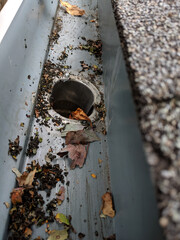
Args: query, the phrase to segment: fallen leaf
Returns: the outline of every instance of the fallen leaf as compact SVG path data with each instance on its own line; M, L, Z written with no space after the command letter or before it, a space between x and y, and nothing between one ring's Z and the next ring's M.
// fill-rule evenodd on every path
M71 158L73 160L71 164L70 168L73 169L77 166L82 167L84 164L85 158L86 160L87 152L85 146L80 144L78 145L74 145L70 144L68 145L60 151L62 152L60 153L64 152L68 152L69 154L68 153L69 158Z
M90 126L92 127L92 123L90 119L86 114L81 108L77 108L77 110L71 113L69 116L70 119L80 120L84 120L90 122Z
M9 142L9 147L8 154L12 156L13 159L17 160L17 155L20 154L21 150L22 152L22 148L23 147L19 146L20 139L19 141L19 136L17 136L17 137L14 141L13 143L10 139Z
M56 239L61 240L67 240L68 236L68 234L67 229L63 229L65 230L52 230L50 234L50 235L47 240L58 240Z
M98 136L96 134L92 129L83 129L85 130L72 131L68 132L66 136L66 142L65 140L66 145L71 144L87 144L95 141L99 141L100 140Z
M95 22L96 20L97 19L94 19L90 20L90 22Z
M65 190L64 186L61 186L59 191L56 195L58 196L56 198L58 202L58 205L62 205L60 204L64 201L65 197Z
M4 202L4 206L5 205L7 209L8 207L9 209L10 205L8 202Z
M26 237L26 238L32 235L32 230L29 228L27 226L24 232L24 237Z
M82 124L78 122L79 123L69 123L65 125L65 126L61 131L61 137L66 137L67 133L71 131L76 131L81 130L85 127L83 126L82 125Z
M17 168L12 168L12 172L16 174L15 175L18 177L21 177L22 175Z
M61 5L66 8L66 11L70 14L76 16L81 16L85 14L85 11L81 9L77 6L76 5L72 5L67 2L60 0Z
M98 163L101 164L102 162L102 160L100 159L98 159Z
M22 203L22 197L24 190L24 188L15 188L11 193L11 200L14 205L17 203Z
M96 174L91 174L92 178L97 178Z
M102 210L103 214L108 216L112 218L115 216L115 212L113 208L112 196L111 193L107 192L102 196L103 203L102 206Z
M35 110L35 114L36 118L38 118L40 114L40 113L36 108Z
M28 104L25 100L25 105L28 106Z
M36 171L36 167L34 170L29 173L28 172L24 172L21 176L16 178L18 182L19 186L30 186L28 187L32 186L32 182L33 182Z
M19 126L24 127L24 123L23 122L19 124L21 125Z
M69 221L65 215L61 213L57 213L55 217L58 222L61 223L65 223L66 225L70 225Z

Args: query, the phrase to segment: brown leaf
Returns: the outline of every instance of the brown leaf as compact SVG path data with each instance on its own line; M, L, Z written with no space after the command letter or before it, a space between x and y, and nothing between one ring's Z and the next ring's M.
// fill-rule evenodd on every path
M61 5L65 7L67 12L72 15L77 16L81 16L85 14L85 11L81 9L77 6L76 5L72 5L67 2L60 0Z
M32 230L29 228L27 226L24 232L24 237L26 237L26 238L32 235Z
M24 188L15 188L11 193L11 200L14 205L17 203L22 203L22 197L24 190Z
M7 209L8 207L9 209L10 205L8 202L4 202L4 206L5 205Z
M71 113L69 116L70 119L78 120L82 120L89 121L90 122L90 126L92 127L92 123L90 119L86 114L81 108L77 108L77 110Z
M103 203L102 206L102 210L103 214L108 216L112 218L115 216L115 212L113 208L112 196L111 193L107 192L102 196Z
M80 144L78 145L74 145L70 144L68 145L60 151L63 152L68 152L69 154L68 153L69 158L71 158L73 160L71 164L70 168L73 169L77 166L82 167L84 164L85 158L86 160L87 152L85 146Z
M72 131L68 132L66 136L66 145L71 144L85 144L100 140L93 130L91 129L83 129L85 130Z
M36 108L35 110L35 114L36 118L38 118L40 113Z
M58 205L62 205L60 204L64 201L65 197L65 190L64 186L61 186L59 191L56 195L58 196L56 198L58 202Z
M28 172L24 172L21 177L18 177L16 178L18 182L19 186L26 186L30 187L32 186L32 182L33 182L36 171L36 167L34 170L29 173Z

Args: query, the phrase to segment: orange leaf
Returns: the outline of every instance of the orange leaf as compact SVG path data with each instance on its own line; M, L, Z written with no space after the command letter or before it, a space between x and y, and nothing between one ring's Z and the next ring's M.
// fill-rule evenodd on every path
M90 119L86 114L81 108L77 108L77 110L71 113L69 116L70 119L81 120L89 121L90 122L90 126L92 127L92 123Z
M32 230L29 228L27 226L24 232L24 235L26 238L32 235Z
M115 212L113 208L112 196L111 193L107 192L102 196L103 203L102 208L102 210L103 214L108 216L112 218L115 216Z
M36 108L35 110L35 114L36 118L38 118L40 113L39 112Z
M11 193L11 200L14 205L17 203L22 203L22 197L24 190L24 188L15 188Z
M91 174L92 178L97 178L96 174Z
M85 14L85 11L81 9L77 6L76 5L72 5L67 2L60 0L61 5L65 7L67 12L72 15L77 16L81 16Z

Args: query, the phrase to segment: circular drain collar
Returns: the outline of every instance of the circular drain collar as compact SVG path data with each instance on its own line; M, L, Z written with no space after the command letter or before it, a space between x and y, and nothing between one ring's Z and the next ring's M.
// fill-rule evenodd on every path
M93 107L94 104L99 104L100 100L100 96L99 92L95 86L88 81L70 80L60 80L54 84L51 95L50 100L51 105L55 112L61 115L62 117L69 118L70 113L78 108L81 108L93 121L92 117L93 119L95 115L95 110Z

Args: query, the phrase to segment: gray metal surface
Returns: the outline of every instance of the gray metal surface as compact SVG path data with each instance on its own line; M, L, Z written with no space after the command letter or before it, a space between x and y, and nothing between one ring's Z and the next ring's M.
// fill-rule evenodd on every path
M14 167L21 169L21 166L24 161L24 152L21 153L16 163L8 154L8 139L13 140L14 141L18 134L20 137L20 144L25 149L28 138L30 119L26 117L26 113L31 115L33 106L33 101L37 88L47 48L48 40L48 35L50 34L53 23L52 17L54 17L56 10L58 1L40 0L32 0L30 1L23 1L23 2L13 21L0 45L0 132L0 151L1 155L0 160L0 210L1 214L0 221L0 239L7 239L7 228L8 214L9 210L5 208L4 202L10 202L10 194L15 184L15 177L11 170ZM23 128L19 126L21 122L25 122L25 127ZM31 74L31 79L26 78ZM28 106L24 105L27 101Z
M105 84L105 96L106 96L108 135L104 136L100 134L101 141L91 144L85 164L82 169L69 170L69 162L58 157L53 162L59 163L62 168L69 171L66 181L70 181L69 187L66 186L66 196L69 200L65 200L58 210L64 214L72 216L72 223L77 232L82 232L86 234L85 240L102 239L116 233L117 240L161 240L161 235L157 222L156 204L147 166L142 148L141 140L137 124L135 111L121 51L120 44L115 25L110 1L99 0L99 5L101 36L104 45L103 50L104 79L100 76L96 77L95 84L102 93L103 91L102 79ZM0 71L1 75L0 102L0 125L1 133L0 140L1 146L0 183L0 209L1 213L0 224L0 239L7 239L7 227L8 211L2 203L10 201L9 196L15 184L15 176L11 171L12 167L17 167L20 171L24 169L27 163L33 159L37 160L41 163L45 162L45 156L51 146L54 153L59 152L64 141L50 120L50 128L39 126L32 114L34 92L36 92L46 52L48 37L52 24L52 16L55 16L57 1L32 1L24 1L16 17L0 47ZM47 58L56 64L61 53L68 44L76 47L82 42L81 37L94 40L99 39L99 33L95 23L91 23L90 19L97 19L98 12L97 1L76 1L72 2L87 11L84 17L74 17L65 13L63 9L59 8L57 14L57 18L61 18L62 24L59 33L58 43L53 45L49 50ZM94 56L85 51L77 49L68 56L66 64L73 66L66 72L73 76L88 80L89 76L86 72L79 74L81 69L80 61L84 60L90 65L98 63ZM109 218L102 219L98 216L101 205L101 196L108 190L113 192L116 211L116 216L113 220ZM29 137L35 132L37 127L43 140L35 157L30 159L24 155ZM24 149L16 162L7 155L8 149L8 139L14 140L20 134L20 144ZM33 238L40 235L46 239L45 226L34 230ZM50 229L59 229L59 224L53 223ZM51 199L59 189L58 185L52 192ZM22 121L26 124L24 130L19 126ZM97 174L97 179L91 178L91 173ZM71 238L75 240L78 236L72 233ZM30 121L26 114L32 115ZM99 159L103 160L101 164L97 163ZM31 79L26 78L31 74ZM95 231L99 233L95 237ZM28 106L24 105L27 100Z
M163 239L161 231L158 225L157 209L154 191L150 178L149 170L144 153L140 133L138 127L136 114L130 86L126 70L117 30L115 24L114 18L108 17L113 15L110 1L106 1L106 7L104 7L104 1L100 0L99 5L101 36L103 43L103 60L104 74L103 78L105 85L105 94L108 117L107 121L108 129L108 137L109 155L112 191L114 195L114 199L116 211L116 233L117 239L126 240L158 240Z

